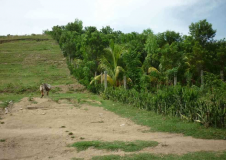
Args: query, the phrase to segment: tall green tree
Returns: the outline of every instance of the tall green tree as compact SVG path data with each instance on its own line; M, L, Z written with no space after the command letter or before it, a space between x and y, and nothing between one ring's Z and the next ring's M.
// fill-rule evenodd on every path
M179 33L178 33L174 31L169 31L168 29L168 31L161 33L160 33L156 35L157 39L157 42L160 48L164 47L164 45L168 44L170 45L174 42L181 42L182 40L182 39Z
M137 89L139 89L140 79L142 75L142 73L143 73L141 68L142 66L142 62L141 64L140 57L141 55L138 51L138 53L134 50L129 50L129 51L124 53L123 56L123 60L125 64L125 69L126 73L125 73L127 77L130 77L133 83L133 86Z
M61 35L63 32L65 28L64 26L57 26L59 25L52 27L52 37L58 42L59 42Z
M200 20L200 21L195 23L191 23L191 25L189 27L189 32L191 36L203 46L208 42L212 41L216 34L216 29L215 31L212 27L212 25L210 22L209 24L205 18L204 20Z
M65 30L70 31L75 31L80 34L82 33L83 29L83 22L81 20L77 19L74 20L76 21L67 24L65 27Z
M158 68L160 63L161 54L159 52L159 46L157 42L157 39L156 34L155 36L153 32L150 32L148 35L147 40L145 44L145 49L147 53L147 55L145 59L143 67L144 71L144 72L148 72L147 71L149 67L153 67Z

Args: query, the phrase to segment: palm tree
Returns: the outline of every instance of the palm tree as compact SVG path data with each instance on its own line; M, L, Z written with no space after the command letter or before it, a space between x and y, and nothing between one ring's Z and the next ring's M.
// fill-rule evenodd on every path
M122 46L114 44L114 43L112 40L110 43L110 47L105 49L104 55L100 58L100 62L99 67L101 70L104 70L108 72L107 79L108 83L113 86L119 86L122 84L123 76L125 72L125 70L118 64L122 63L122 55L127 51L125 50L124 50ZM99 75L95 77L94 78L90 83L91 84L95 81L100 81L101 79L101 75ZM104 79L104 75L102 75L102 80ZM127 79L128 81L132 81L128 78Z

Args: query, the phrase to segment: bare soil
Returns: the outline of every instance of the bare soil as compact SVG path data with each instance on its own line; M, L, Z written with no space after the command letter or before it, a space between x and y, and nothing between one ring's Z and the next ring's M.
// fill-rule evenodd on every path
M90 141L94 140L105 141L133 141L137 140L154 141L160 142L158 146L153 148L146 148L141 151L132 153L142 153L183 154L190 152L203 151L226 151L226 141L222 140L209 140L197 139L190 137L185 137L181 134L175 134L156 132L146 132L151 128L138 125L127 119L119 116L100 107L96 107L85 104L81 105L72 104L66 100L61 100L58 103L47 98L35 98L31 101L27 98L23 98L20 102L13 105L9 113L5 115L1 115L2 119L0 121L5 123L0 125L0 140L5 140L5 142L0 142L0 160L45 160L49 159L60 160L68 160L72 158L79 158L90 159L94 156L109 155L113 154L118 155L132 154L121 151L114 151L98 150L91 148L85 151L77 152L75 148L67 146L78 141ZM71 131L74 135L68 135Z
M56 85L51 88L54 89L58 88L59 89L58 93L66 93L71 91L75 92L74 91L84 92L82 93L87 93L88 92L84 86L78 83L74 83L76 84L61 85Z

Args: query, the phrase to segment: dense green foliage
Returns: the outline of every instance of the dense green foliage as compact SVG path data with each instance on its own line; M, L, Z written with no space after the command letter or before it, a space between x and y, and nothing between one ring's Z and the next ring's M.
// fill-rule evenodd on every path
M182 35L174 31L167 31L162 33L154 34L151 29L145 29L142 34L134 32L125 34L120 31L115 31L108 26L99 30L95 27L92 26L83 28L82 21L76 19L73 23L69 23L64 26L54 26L51 31L46 31L43 33L51 34L54 39L58 42L64 54L68 59L69 67L78 80L87 86L94 76L96 71L98 75L105 70L109 71L109 75L113 76L116 71L117 66L121 67L123 74L132 79L132 87L134 87L138 90L146 89L158 84L173 84L173 74L178 76L177 82L183 85L192 84L200 86L200 71L203 70L218 75L220 75L221 70L224 74L226 70L225 64L226 58L226 43L225 39L219 40L213 40L217 30L212 29L212 25L205 20L202 20L196 23L192 23L189 27L189 35ZM149 67L153 67L159 71L159 75L148 72ZM149 78L143 78L149 74ZM112 55L108 53L112 51Z
M147 29L140 33L133 32L124 34L120 31L115 31L108 26L99 30L92 26L83 28L82 21L76 19L73 23L69 23L65 26L54 26L51 31L44 31L49 34L59 43L64 55L68 60L68 65L71 72L79 81L93 91L96 92L101 88L98 84L104 77L100 75L105 71L109 72L107 78L108 84L115 87L106 91L107 97L119 101L132 104L139 107L165 114L169 114L173 116L179 116L192 121L199 121L207 126L211 126L225 127L226 111L225 102L225 83L221 80L225 79L225 74L226 68L225 64L226 58L226 40L213 40L217 30L212 29L212 25L205 20L193 23L189 27L189 35L182 35L174 31L167 31L162 33L154 34L151 29ZM125 91L114 88L123 85L123 76L127 76L127 88L133 90ZM201 70L204 70L204 83L201 89L197 89L201 84ZM174 82L174 77L177 77L177 82L178 86L174 88L168 86L172 86ZM198 87L189 88L194 85Z

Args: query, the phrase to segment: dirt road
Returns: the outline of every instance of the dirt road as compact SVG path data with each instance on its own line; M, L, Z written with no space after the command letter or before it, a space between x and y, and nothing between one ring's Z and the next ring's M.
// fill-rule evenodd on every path
M77 152L76 148L66 147L68 145L78 141L90 141L94 140L107 141L113 141L117 140L121 141L148 140L160 142L158 146L153 148L146 148L139 152L171 154L184 154L189 152L204 151L219 151L226 150L226 141L222 140L207 140L197 139L190 137L185 137L180 134L174 134L155 132L145 132L151 128L138 125L127 119L119 117L119 116L100 107L96 107L84 104L79 106L75 106L66 100L62 100L58 103L46 98L35 98L30 102L28 98L24 98L18 103L14 104L10 114L0 116L4 119L0 120L0 121L5 123L0 125L0 139L4 139L6 142L0 142L0 160L34 160L38 159L43 160L51 159L58 160L68 160L74 157L79 158L90 159L95 156L115 154L120 155L131 154L120 151L110 151L90 149L85 151ZM73 135L69 135L69 131L73 133Z

